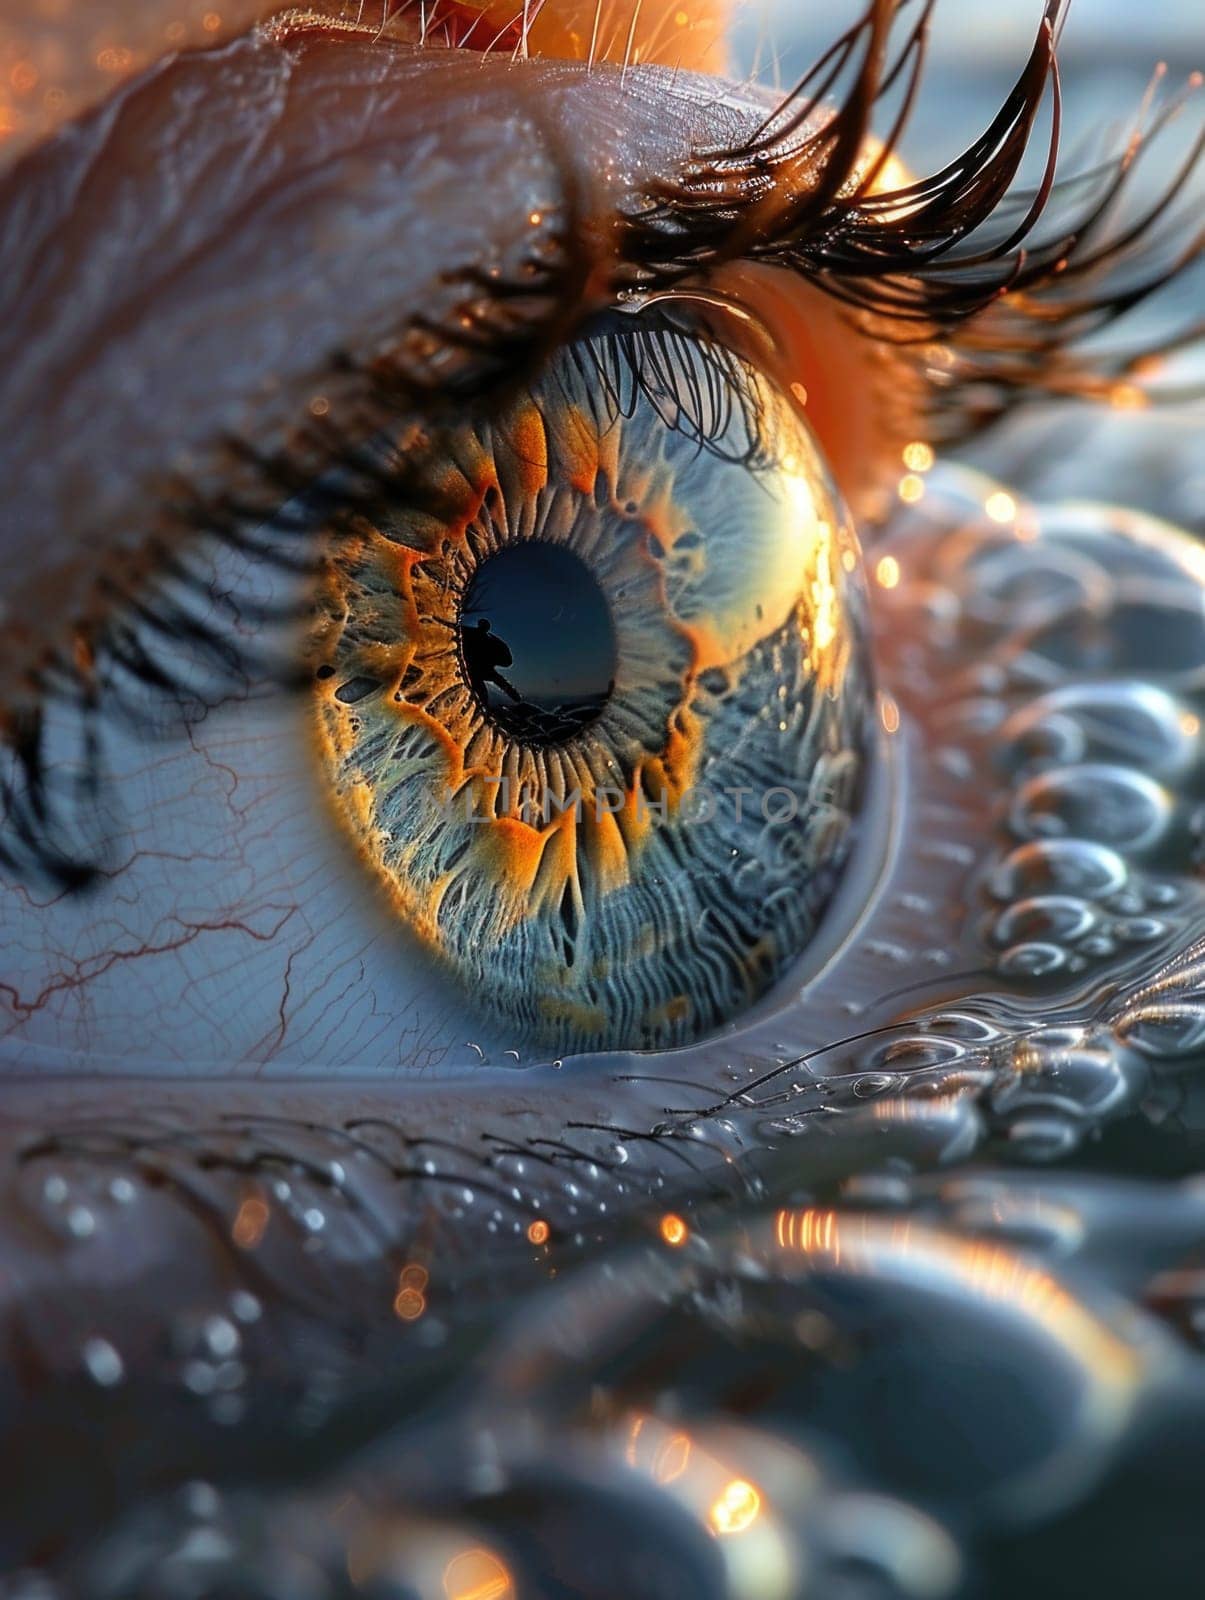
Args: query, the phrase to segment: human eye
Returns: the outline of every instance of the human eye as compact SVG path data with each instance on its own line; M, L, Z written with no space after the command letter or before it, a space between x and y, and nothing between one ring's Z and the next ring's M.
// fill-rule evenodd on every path
M299 28L167 64L13 176L13 326L30 330L11 364L12 670L23 682L8 709L7 861L40 874L48 902L33 907L15 885L21 926L10 1011L12 1047L95 1069L431 1071L685 1044L734 1021L804 956L843 870L870 761L871 698L857 544L819 443L784 377L796 317L785 290L772 316L719 263L705 294L680 289L676 265L642 259L641 218L565 176L499 61ZM253 160L232 171L179 126L202 85L261 118ZM509 193L498 190L486 115L441 132L437 157L396 120L443 107L460 88L501 97ZM151 165L149 223L118 237L102 204L115 166L137 169L149 149L169 152L176 186ZM437 241L427 183L457 164L493 194L456 230L441 211ZM877 456L895 431L878 406L831 435L849 489L872 476L846 431ZM34 270L57 226L96 267L70 301ZM812 403L858 387L865 364L819 301L809 322L839 356ZM707 109L680 93L669 147L692 147ZM211 440L238 405L265 417L214 458ZM67 219L35 209L30 189L84 188ZM161 291L154 312L128 300L130 278L148 270ZM580 110L596 114L604 67L571 83ZM668 171L660 127L630 159ZM308 681L301 695L266 694L271 672ZM69 334L97 351L79 370L64 356ZM756 127L767 108L736 104L724 117ZM134 920L105 913L122 898L138 902ZM280 438L299 387L301 422ZM186 738L153 737L174 716Z
M302 1351L317 1349L330 1412L403 1329L437 1349L458 1322L633 1225L680 1243L697 1207L839 1180L887 1135L898 1162L936 1163L994 1131L1039 1152L1135 1089L1118 1042L1157 1026L1141 990L1125 991L1096 1033L1087 1023L1098 985L1182 955L1198 904L1180 864L1198 706L1191 658L1200 561L1173 533L1108 524L1090 552L1081 529L966 474L931 472L934 445L996 417L1022 392L1099 387L1136 395L1137 369L1079 360L1078 338L1182 264L1177 242L1148 266L1133 255L1146 226L1108 232L1108 205L1133 157L1043 204L1006 200L1052 67L1053 4L1006 103L967 156L915 184L868 137L877 90L904 92L921 59L918 29L888 49L892 7L876 4L787 106L652 68L504 60L455 31L447 51L298 23L164 66L8 179L5 433L10 610L2 979L22 1200L105 1304L42 1353L105 1396L142 1362L89 1240L141 1240L151 1262L188 1258L178 1291L137 1272L132 1324L218 1345L144 1359L201 1433L257 1426L279 1393L247 1379L274 1340L293 1383ZM1169 639L1165 676L1128 685L1116 719L1099 711L1148 602ZM1028 1092L993 1078L1007 1053L1033 1065ZM674 810L693 789L704 816L687 823Z

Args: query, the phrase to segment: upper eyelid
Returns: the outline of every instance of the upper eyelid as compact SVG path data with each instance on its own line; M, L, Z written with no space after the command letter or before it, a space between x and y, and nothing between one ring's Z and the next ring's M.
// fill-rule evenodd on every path
M156 501L166 475L180 468L204 491L206 449L228 435L271 449L304 412L305 401L332 382L331 357L345 354L352 369L387 351L414 312L447 323L484 291L462 269L495 270L501 283L522 286L536 262L550 261L547 281L536 271L534 302L517 311L536 326L567 314L555 268L568 256L604 253L619 193L674 165L703 125L725 135L760 113L715 110L715 91L676 81L676 114L666 114L668 73L652 94L630 74L623 162L600 179L585 150L558 136L585 121L596 131L595 151L620 137L613 74L562 63L525 63L520 75L503 62L311 36L283 44L249 35L220 50L182 57L119 91L106 107L31 156L0 184L0 281L7 285L0 327L0 461L8 487L1 544L10 574L9 613L26 631L7 630L7 670L19 673L43 647L36 625L84 616L97 579L121 556L124 578L136 573L139 549L163 521ZM341 380L354 399L357 379Z

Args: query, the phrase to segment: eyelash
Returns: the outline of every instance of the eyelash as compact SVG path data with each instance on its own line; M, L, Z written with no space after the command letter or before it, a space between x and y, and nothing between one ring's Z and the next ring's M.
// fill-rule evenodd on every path
M931 178L877 195L872 192L906 126L922 73L934 0L922 0L917 20L892 60L884 60L891 21L909 0L877 0L810 71L779 113L742 147L703 156L678 180L657 186L644 210L627 221L622 255L636 266L637 282L662 288L729 258L752 258L796 272L847 307L853 329L911 350L932 388L932 438L948 445L988 426L1019 400L1047 392L1108 397L1170 343L1120 355L1077 356L1076 347L1187 269L1205 250L1205 233L1196 234L1172 261L1127 284L1118 276L1138 258L1158 258L1185 219L1174 219L1162 238L1153 234L1205 153L1205 127L1199 132L1184 162L1139 219L1102 240L1137 163L1201 86L1200 73L1156 112L1151 104L1163 70L1158 69L1119 159L1056 185L1055 168L1061 124L1061 92L1054 43L1071 0L1049 0L1030 58L987 132L956 160ZM1012 186L1049 85L1053 103L1049 149L1043 180L1033 193L1015 193ZM879 155L866 167L863 156L871 109L903 78L902 109ZM854 83L836 112L815 131L797 140L861 45L863 50ZM975 249L974 234L1014 206L1022 216L1002 240ZM801 167L809 179L785 204L779 199ZM1054 220L1053 235L1035 243L1035 228ZM939 367L932 367L934 337L943 341ZM1085 184L1100 191L1077 199Z
M1142 252L1158 257L1167 239L1152 236L1205 149L1205 131L1145 214L1111 240L1098 241L1140 156L1182 108L1199 79L1153 114L1148 94L1125 152L1113 163L1060 185L1053 180L1061 106L1054 41L1069 0L1050 0L1029 60L989 130L960 159L926 181L872 194L898 142L920 82L934 0L921 0L917 18L894 57L887 55L890 24L910 0L873 0L864 15L835 43L755 136L737 148L702 154L678 179L657 185L619 222L615 302L670 297L723 262L751 258L795 272L845 305L852 333L891 341L923 371L932 400L932 437L943 444L988 426L1025 397L1050 392L1106 395L1139 372L1156 348L1084 362L1074 347L1185 269L1205 249L1205 236L1194 237L1175 259L1127 286L1116 275ZM313 570L324 540L417 485L403 457L384 462L367 442L416 412L437 423L441 410L485 403L579 331L562 308L579 306L594 263L568 248L559 260L534 259L513 283L465 272L466 298L455 325L434 325L419 317L392 363L358 371L341 361L331 380L358 398L342 415L309 416L285 453L267 457L245 441L226 442L229 487L219 500L204 500L181 484L173 514L203 544L207 538L299 574ZM103 870L83 817L101 801L104 784L100 716L143 724L150 688L183 724L247 685L253 671L286 688L307 681L297 662L261 661L239 636L247 624L298 621L278 614L250 617L245 600L216 594L176 544L152 552L156 578L131 590L111 579L97 597L100 621L77 630L70 651L44 661L24 699L0 709L0 805L9 842L0 845L0 862L18 873L35 872L68 891L84 890ZM1044 179L1032 195L1017 195L1012 186L1049 84L1053 90L1052 132ZM76 771L66 795L51 793L46 733L51 707L75 719ZM171 678L143 640L158 633L193 644L207 675L201 684ZM866 166L864 152L873 107L902 81L902 106L880 153ZM718 343L711 348L721 392L741 403L740 363ZM1015 207L1023 214L1003 240L975 249L971 237ZM854 80L832 116L809 133L804 130L854 62ZM1071 214L1044 242L1028 243L1057 201ZM641 383L636 343L630 345L626 371ZM942 338L941 366L934 366L934 334ZM565 234L576 238L570 195ZM701 449L716 435L699 421ZM670 312L663 337L676 336Z

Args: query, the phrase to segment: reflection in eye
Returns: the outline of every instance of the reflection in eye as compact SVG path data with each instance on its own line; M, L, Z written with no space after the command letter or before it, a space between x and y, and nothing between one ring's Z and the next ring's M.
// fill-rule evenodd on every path
M869 696L856 545L805 425L753 367L719 347L646 320L576 342L498 415L406 443L409 496L339 550L325 588L316 683L320 747L336 810L406 926L514 1040L567 1049L678 1044L740 1013L808 942L842 865L860 782Z

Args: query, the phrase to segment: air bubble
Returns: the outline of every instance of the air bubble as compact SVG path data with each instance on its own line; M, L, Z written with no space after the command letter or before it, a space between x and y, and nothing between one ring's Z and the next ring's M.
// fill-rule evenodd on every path
M207 1319L203 1328L203 1335L210 1354L216 1358L228 1357L240 1348L241 1336L232 1322L224 1316L214 1315Z
M1148 851L1163 839L1171 820L1171 800L1166 790L1140 773L1103 764L1086 764L1049 770L1023 784L1014 801L1010 819L1014 833L1021 838L1045 838L1073 836L1109 846L1128 856Z
M997 868L992 877L992 892L999 900L1011 900L1051 892L1101 899L1118 891L1126 884L1128 870L1122 856L1106 846L1079 839L1050 839L1031 842L1015 848Z
M1112 931L1118 939L1128 943L1147 943L1163 937L1167 931L1166 925L1157 918L1146 916L1120 920L1114 923Z
M248 1291L238 1290L231 1294L229 1303L232 1315L242 1324L251 1324L258 1321L262 1314L262 1307L257 1297Z
M1056 973L1067 964L1067 953L1057 945L1041 942L1019 944L1003 952L997 961L997 969L1003 976L1011 978L1040 978Z
M995 925L994 934L998 943L1012 946L1036 943L1057 944L1075 943L1094 930L1097 920L1092 908L1079 899L1071 896L1046 895L1021 899L1000 915Z
M1165 691L1147 683L1107 681L1066 686L1042 696L1010 717L1000 733L1006 751L1016 763L1055 764L1105 762L1135 769L1152 777L1175 778L1194 764L1196 740L1186 706Z

